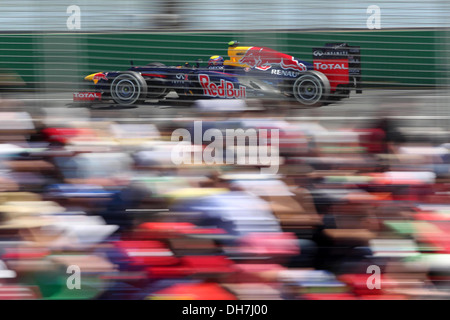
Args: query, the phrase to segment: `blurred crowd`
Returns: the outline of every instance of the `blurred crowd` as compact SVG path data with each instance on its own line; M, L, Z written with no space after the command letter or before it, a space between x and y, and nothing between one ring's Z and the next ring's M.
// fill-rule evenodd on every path
M364 126L329 126L317 121L286 121L278 114L244 113L213 115L204 118L205 128L268 128L279 129L280 166L277 175L263 175L257 165L240 165L172 164L171 154L175 142L171 141L172 132L178 128L191 129L192 121L182 118L160 121L150 119L105 121L89 119L34 119L26 112L0 112L0 299L423 299L450 299L450 145L445 138L432 136L417 138L388 118L371 122Z

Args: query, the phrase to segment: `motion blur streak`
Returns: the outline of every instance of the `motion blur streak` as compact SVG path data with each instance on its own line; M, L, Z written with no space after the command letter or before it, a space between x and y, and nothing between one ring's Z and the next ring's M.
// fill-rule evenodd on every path
M263 175L256 164L173 164L171 157L173 144L170 140L174 128L192 129L194 122L175 118L163 121L143 120L134 124L121 121L92 121L88 110L84 118L62 119L55 113L38 122L27 111L1 112L0 120L1 187L0 200L0 274L5 290L0 293L0 298L43 299L69 298L124 299L395 299L448 298L448 242L449 180L450 176L449 145L433 136L427 141L415 142L414 127L400 129L392 119L384 118L353 127L323 122L282 120L287 115L279 113L279 119L267 119L268 111L253 112L251 117L235 117L241 112L201 115L208 128L277 128L280 133L280 166L278 174ZM381 271L379 275L368 272L372 267Z

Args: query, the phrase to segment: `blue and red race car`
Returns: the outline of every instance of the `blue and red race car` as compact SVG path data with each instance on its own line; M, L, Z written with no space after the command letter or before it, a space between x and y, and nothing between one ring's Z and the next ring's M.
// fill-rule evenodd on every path
M311 63L297 59L292 56L264 47L248 46L240 46L238 42L231 41L228 50L229 60L224 60L223 64L203 67L198 63L192 67L188 64L181 66L166 66L160 63L151 63L145 66L132 66L126 71L100 72L89 75L84 79L94 82L92 91L74 93L74 102L81 102L90 104L101 101L113 100L116 104L123 105L139 104L150 99L162 99L171 91L175 91L180 99L197 99L212 98L235 99L258 98L289 98L304 106L315 107L349 96L351 89L355 89L357 93L361 93L361 64L359 47L331 43L319 48L313 48L313 62Z

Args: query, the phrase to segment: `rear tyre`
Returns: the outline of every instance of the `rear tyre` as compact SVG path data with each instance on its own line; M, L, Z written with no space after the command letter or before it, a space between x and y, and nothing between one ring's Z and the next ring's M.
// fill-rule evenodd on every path
M146 82L140 74L136 72L130 71L126 71L121 73L112 81L110 89L111 91L111 96L115 103L122 105L130 105L142 103L144 102L147 95L147 86Z
M328 79L323 73L316 71L308 71L300 76L295 82L292 89L295 99L301 104L308 107L318 107L323 105L328 97L330 93L330 84Z

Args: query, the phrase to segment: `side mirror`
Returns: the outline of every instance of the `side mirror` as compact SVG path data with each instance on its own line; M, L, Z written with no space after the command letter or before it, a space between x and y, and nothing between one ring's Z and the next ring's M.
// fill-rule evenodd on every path
M196 63L197 68L200 68L200 64L204 61L202 59L198 59L197 58Z

